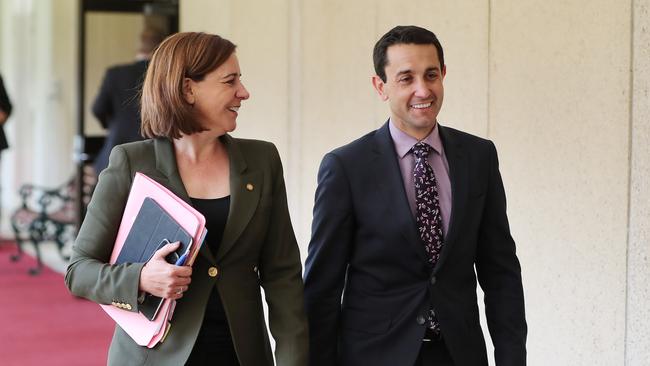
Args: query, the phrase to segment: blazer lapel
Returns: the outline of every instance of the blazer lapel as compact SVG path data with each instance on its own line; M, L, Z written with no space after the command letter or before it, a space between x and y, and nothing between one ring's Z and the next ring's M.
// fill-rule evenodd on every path
M228 218L219 250L216 256L217 261L224 257L233 246L248 224L252 217L258 205L260 199L263 181L263 176L261 171L256 171L249 169L244 157L235 140L228 135L224 135L222 139L228 150L230 162L230 188L231 192L230 203L230 208Z
M178 170L173 145L169 139L158 138L154 140L154 146L156 161L156 169L163 174L163 179L156 179L162 184L187 203L192 205L191 199L185 188L179 173ZM199 253L211 263L214 263L214 256L207 245L202 245Z
M191 204L190 198L185 188L178 171L173 145L171 141L167 139L159 138L154 140L154 147L156 162L156 167L158 171L162 173L167 181L164 185L168 188L175 194L186 202Z
M230 188L231 192L229 213L221 244L218 253L212 253L207 245L202 245L200 252L211 264L222 258L230 250L249 222L259 202L263 180L262 171L250 171L240 150L233 138L228 135L224 135L220 139L225 144L229 154L230 168ZM156 162L156 168L164 175L163 179L157 179L179 197L191 205L191 200L184 186L178 170L172 143L167 139L154 139Z
M462 145L454 139L449 130L443 126L439 125L439 129L449 167L449 171L452 194L452 205L450 221L448 231L445 237L444 244L439 260L434 269L434 273L438 271L447 257L451 247L457 239L459 232L462 213L462 208L465 207L467 199L467 190L468 168L467 159L464 157Z
M395 220L405 239L418 253L424 262L428 259L424 248L418 235L417 226L409 205L396 153L387 122L375 133L375 144L373 148L376 155L373 161L373 171L375 175L375 181L379 183L380 197L385 197L390 204L391 209L391 216L389 220Z

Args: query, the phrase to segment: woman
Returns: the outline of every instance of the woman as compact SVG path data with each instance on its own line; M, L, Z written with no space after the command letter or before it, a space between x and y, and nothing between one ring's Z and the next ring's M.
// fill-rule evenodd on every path
M275 355L278 365L306 365L308 338L303 303L300 256L288 213L281 162L276 149L272 143L234 138L227 134L235 129L238 110L249 95L243 84L234 45L222 37L201 33L178 33L167 38L154 53L146 75L142 93L142 131L149 140L117 146L111 153L108 168L102 172L78 235L66 277L66 284L72 293L102 304L114 303L138 312L137 297L144 292L178 300L170 332L164 342L151 349L139 346L117 326L109 352L109 365L274 365L263 313L260 290L263 286L269 310L270 329L276 343ZM170 265L163 258L177 248L177 242L161 248L148 263L107 265L135 171L141 172L161 183L205 215L208 234L193 267Z

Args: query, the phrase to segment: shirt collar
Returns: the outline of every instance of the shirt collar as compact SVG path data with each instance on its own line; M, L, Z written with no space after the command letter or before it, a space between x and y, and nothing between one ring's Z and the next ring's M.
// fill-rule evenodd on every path
M389 122L389 131L395 147L395 149L400 159L407 155L411 149L411 148L420 141L407 134L395 126L391 118ZM422 141L431 146L438 154L442 155L443 147L439 132L437 121L434 129Z

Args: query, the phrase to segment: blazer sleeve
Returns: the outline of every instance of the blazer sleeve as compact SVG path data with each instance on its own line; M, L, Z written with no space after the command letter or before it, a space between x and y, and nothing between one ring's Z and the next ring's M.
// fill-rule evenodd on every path
M101 173L86 214L73 247L72 254L65 278L66 285L73 295L83 297L101 304L109 304L113 302L131 304L131 311L138 311L137 306L140 273L144 263L128 263L117 265L108 264L126 203L132 180L129 163L127 155L121 147L117 145L111 153L108 168Z
M312 236L309 246L305 270L305 299L310 331L311 352L310 359L310 366L330 366L339 364L338 351L339 332L341 312L341 298L350 256L350 251L355 226L352 209L352 197L349 183L342 165L338 157L331 153L324 157L319 170L312 225Z
M521 366L526 364L526 349L527 325L525 320L524 299L520 265L516 255L515 244L510 232L506 211L506 200L504 188L498 166L498 159L496 149L490 141L489 152L490 159L489 178L482 221L480 227L476 264L478 280L485 295L485 309L488 326L495 349L496 366Z
M109 69L105 74L98 94L93 102L92 109L93 115L97 118L104 129L109 128L109 120L115 112L113 108L111 97L111 91L112 89L111 82L115 76Z
M271 215L269 227L262 250L259 269L260 273L261 285L264 289L269 311L269 328L276 342L275 355L278 366L307 366L308 348L308 335L307 320L304 312L303 291L303 285L301 276L302 268L299 250L291 223L287 202L287 198L281 162L277 149L272 144L271 158L273 182Z

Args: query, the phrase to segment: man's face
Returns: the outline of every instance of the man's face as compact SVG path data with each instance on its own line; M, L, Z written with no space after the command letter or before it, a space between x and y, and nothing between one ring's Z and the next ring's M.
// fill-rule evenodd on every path
M422 139L428 135L435 125L437 116L442 106L444 92L443 81L446 72L445 68L441 68L436 49L434 45L398 44L387 47L386 83L377 76L373 76L373 85L382 99L389 102L392 120L396 127L415 138Z

